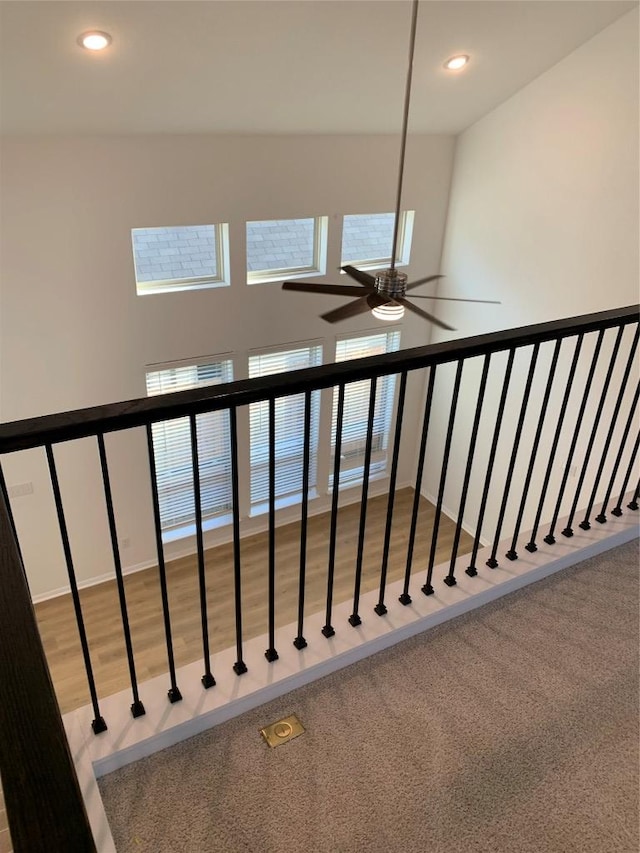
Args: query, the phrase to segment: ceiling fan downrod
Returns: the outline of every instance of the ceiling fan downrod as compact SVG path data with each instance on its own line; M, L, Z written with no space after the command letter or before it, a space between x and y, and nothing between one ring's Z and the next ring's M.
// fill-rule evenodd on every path
M396 203L390 264L388 268L373 274L348 264L340 268L359 284L337 285L287 280L282 283L283 290L356 297L350 302L320 315L323 320L333 323L354 317L369 310L378 319L392 321L401 319L406 309L425 320L447 331L456 331L453 327L414 304L413 299L424 299L469 302L493 302L493 300L483 300L414 294L413 290L419 286L442 279L442 274L431 275L409 282L406 273L398 271L396 267L409 113L419 0L413 0L409 45L408 69L406 81Z
M409 43L409 52L403 115L397 191L392 247L390 269L384 272L387 273L386 279L394 278L397 251L402 195L405 157L412 83L413 66L417 24L417 19L419 0L413 0L411 25ZM381 292L390 292L386 290L381 288ZM406 284L406 276L404 276L404 284ZM401 296L405 293L403 288ZM379 278L383 278L383 274Z

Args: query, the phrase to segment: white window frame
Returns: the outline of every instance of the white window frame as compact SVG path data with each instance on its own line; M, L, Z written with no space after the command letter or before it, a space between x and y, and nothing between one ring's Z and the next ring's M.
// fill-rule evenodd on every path
M224 362L230 363L232 381L236 374L236 359L234 353L222 353L209 356L205 356L164 363L150 364L145 366L145 385L149 374L175 369L195 367ZM174 524L162 525L162 541L165 543L196 534L195 512L195 500L193 520L184 520ZM223 508L208 516L203 513L203 531L215 529L231 523L232 519L232 508ZM190 431L189 416L169 420L184 420L186 428ZM192 469L191 456L189 456L189 476L192 477ZM157 462L159 454L154 441L154 454ZM199 443L199 461L203 460L201 454L202 448ZM230 430L226 437L230 449ZM219 413L224 416L227 412L223 410ZM157 425L162 425L164 421L159 421ZM203 416L197 414L196 419Z
M410 260L415 214L414 210L409 210L400 212L397 249L396 266L409 266ZM340 247L341 257L340 267L347 265L354 266L362 270L386 269L390 263L390 258L367 258L346 261L342 259L342 240ZM348 214L352 215L363 216L375 214ZM340 274L345 275L342 269ZM344 216L343 218L343 230L344 228Z
M318 496L318 465L322 400L320 391L313 391L311 403L310 472L308 499L312 500ZM251 377L250 361L251 357L289 352L303 349L318 350L316 366L323 364L324 346L325 342L321 339L285 343L276 346L251 350L247 352L247 376ZM252 406L268 405L267 401L260 403L250 404L248 413L249 427L249 479L248 484L249 516L254 517L266 513L270 507L268 499L253 499L253 466L251 458L251 447L253 443L250 424ZM295 491L275 498L275 509L277 510L300 503L302 499L302 491ZM304 422L301 417L299 424L300 428L299 437L304 438ZM304 392L292 396L304 397ZM270 374L276 377L284 374ZM278 437L276 433L276 452Z
M299 278L326 275L328 224L328 216L317 216L315 217L290 217L290 219L299 218L313 219L314 225L313 261L311 265L300 267L273 268L256 271L247 271L247 285L252 285L284 281ZM244 227L254 221L264 222L269 221L281 221L279 220L249 220Z
M369 482L382 479L388 476L389 444L393 431L393 420L396 407L398 386L396 373L378 377L376 392L376 407L380 403L381 382L393 383L392 389L386 391L390 398L387 402L386 410L382 415L387 421L382 439L383 445L379 450L372 450ZM362 452L353 453L349 460L344 454L344 445L341 446L341 458L339 490L360 487L363 481L366 434L366 428L362 438ZM356 333L345 334L336 337L335 352L336 357L340 342L383 335L390 336L394 334L398 335L397 349L400 349L402 332L400 325L393 325L382 330L378 328ZM333 478L335 454L335 436L334 431L336 426L338 389L336 385L333 394L330 429L330 471L328 483L329 491L333 490ZM345 409L350 386L360 384L357 382L345 384ZM342 440L344 443L345 433L345 425L343 422ZM370 388L371 380L361 380ZM398 351L395 349L386 349L386 353ZM352 477L346 475L352 472Z
M207 276L153 280L145 282L139 282L137 278L135 252L133 248L133 232L140 228L131 229L132 252L137 295L147 295L195 290L230 286L229 235L229 228L228 223L204 223L214 228L217 268L217 276ZM145 226L149 228L174 228L189 227L180 225L166 226L157 226Z

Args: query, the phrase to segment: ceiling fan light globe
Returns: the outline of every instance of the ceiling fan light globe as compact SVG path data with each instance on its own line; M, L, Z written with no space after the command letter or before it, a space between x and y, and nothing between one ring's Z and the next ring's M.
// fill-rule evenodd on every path
M372 308L372 314L377 319L392 322L397 322L403 318L405 311L404 306L391 302Z

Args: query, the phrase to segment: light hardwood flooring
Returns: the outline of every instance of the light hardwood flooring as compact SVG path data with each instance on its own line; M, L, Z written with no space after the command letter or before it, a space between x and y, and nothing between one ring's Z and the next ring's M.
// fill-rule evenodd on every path
M36 604L36 614L58 699L63 714L90 702L71 596L67 595ZM115 580L81 590L80 594L99 698L128 688L129 677ZM138 682L168 671L160 592L157 567L125 576L125 587ZM177 668L202 657L202 637L196 556L167 563L167 579L175 660ZM211 654L236 644L233 590L233 549L230 543L206 551L207 598L210 647ZM262 533L241 540L243 638L248 639L268 632L268 534ZM297 620L300 543L300 523L291 523L276 530L276 625L282 626ZM327 513L309 518L308 528L305 614L324 611L326 605L328 548L330 517ZM353 598L360 510L358 503L339 510L334 585L334 604ZM361 593L378 588L386 518L387 496L369 499ZM396 494L388 571L388 582L404 578L414 491L406 488ZM421 498L412 570L426 569L430 552L434 507ZM449 518L441 515L435 565L449 559L455 527ZM473 541L463 530L458 554L470 553ZM324 642L324 637L306 637L308 642ZM380 617L361 611L362 619ZM351 627L334 624L336 631Z
M7 814L5 808L4 798L1 786L0 789L0 853L11 853L12 845L8 827Z

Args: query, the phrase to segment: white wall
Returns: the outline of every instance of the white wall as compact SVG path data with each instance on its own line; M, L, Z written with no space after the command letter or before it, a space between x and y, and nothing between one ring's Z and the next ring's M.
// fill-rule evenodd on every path
M443 271L447 276L439 294L501 300L499 307L444 304L442 316L462 331L472 325L480 333L638 303L639 268L638 263L638 13L637 9L610 26L458 137L443 257ZM463 384L445 505L457 508L480 368L469 364ZM500 389L496 381L487 399L466 517L468 525L475 526L490 438ZM519 354L515 372L517 393L510 398L496 470L502 471L509 454L531 350ZM437 387L431 447L435 454L444 443L452 378ZM551 351L543 350L526 423L523 447L531 446ZM561 361L540 457L547 453L568 367L568 356ZM490 539L505 481L502 472L491 491L485 535ZM625 363L619 360L599 435L604 431ZM514 483L522 484L530 456L521 450ZM505 529L512 525L518 508L515 498L508 504ZM424 491L436 494L437 477L429 475ZM580 394L575 393L570 404L573 410L579 405ZM608 334L604 354L610 353L613 336ZM538 497L541 483L536 479L533 491ZM584 385L586 362L579 376ZM527 511L525 529L533 516ZM628 334L622 352L628 352Z
M330 217L328 281L337 281L341 214L386 211L393 205L398 151L397 137L274 137L139 136L88 138L37 137L4 139L1 164L1 216L0 419L9 420L145 395L144 365L321 337L330 355L334 334L371 327L367 316L330 328L316 316L341 300L283 293L277 285L247 287L243 281L245 220L326 214ZM403 206L417 211L411 274L438 270L447 215L442 270L448 277L440 293L500 299L501 306L466 306L442 303L438 309L464 336L632 303L638 298L638 64L637 11L615 23L457 138L450 207L447 211L453 154L451 137L410 137ZM130 236L131 227L222 222L230 225L232 287L137 298L134 283ZM57 450L78 577L84 581L112 571L95 446L89 441ZM3 460L9 484L34 482L34 493L14 500L32 591L36 595L65 586L66 578L43 453L37 451ZM154 560L143 437L107 437L120 534L132 544L122 555L128 567ZM473 389L464 384L444 505L456 511L475 399ZM451 380L438 382L426 469L425 492L436 494ZM489 391L475 471L483 470L499 388ZM403 322L403 348L429 342L431 327L410 317ZM510 404L499 463L503 468L519 402ZM474 527L481 486L473 474L467 525ZM524 435L531 437L544 372L539 373ZM409 394L408 424L419 403L419 388ZM409 479L412 453L404 456L400 480ZM495 517L502 490L491 494L489 517ZM515 478L521 482L528 459L521 459ZM522 354L516 374L526 373L526 354ZM517 507L509 504L506 522L510 525ZM567 369L566 361L559 371L560 388ZM411 435L405 435L405 447L415 448Z
M503 301L498 309L449 308L447 316L455 324L473 310L481 331L564 317L636 302L638 291L638 10L623 17L458 137L442 269L447 275L447 291Z
M88 138L34 137L4 139L1 164L1 251L2 293L0 339L3 371L1 375L3 421L145 396L145 365L316 338L324 338L326 358L331 361L335 335L375 326L369 315L332 327L318 318L318 314L342 303L340 299L281 292L279 285L245 286L245 220L329 215L328 276L314 280L339 283L340 219L343 214L387 211L394 206L398 152L398 137L337 137L136 136ZM131 250L131 229L135 227L208 223L229 222L232 287L137 297ZM409 139L403 208L416 210L411 268L415 276L438 270L449 191L454 142L451 137L416 136ZM89 440L56 449L78 577L82 582L112 571L95 442ZM64 587L66 580L48 477L40 450L3 459L8 485L33 482L34 493L13 501L33 595ZM107 437L120 534L132 544L121 554L127 567L142 564L155 558L143 435ZM409 316L403 323L402 348L428 343L430 326ZM412 452L405 456L399 480L407 480L412 462ZM410 395L408 425L418 394ZM405 446L414 449L409 431Z

